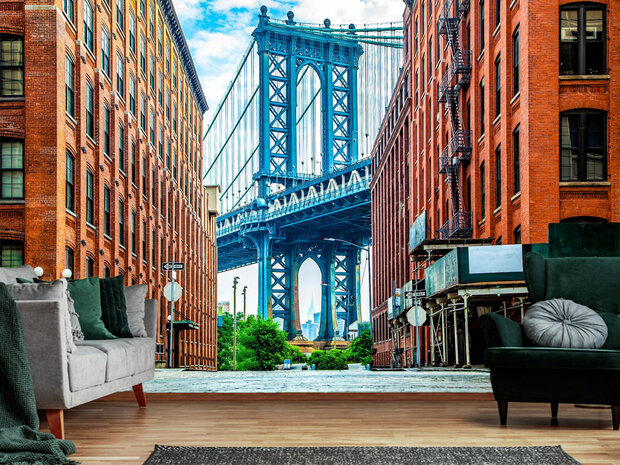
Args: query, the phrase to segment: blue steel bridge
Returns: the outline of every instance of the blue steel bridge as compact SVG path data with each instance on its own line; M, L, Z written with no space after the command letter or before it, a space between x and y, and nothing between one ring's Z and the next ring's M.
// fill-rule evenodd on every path
M258 263L259 312L265 318L280 319L291 340L303 339L299 309L299 268L306 259L313 259L320 269L322 278L321 319L318 340L346 339L350 324L361 319L360 279L360 252L371 243L370 183L371 177L370 152L398 78L402 60L402 23L333 26L327 18L322 25L296 22L292 11L283 22L269 17L267 7L261 7L259 23L237 70L207 129L204 142L207 169L203 182L221 185L220 208L222 213L217 222L218 272Z

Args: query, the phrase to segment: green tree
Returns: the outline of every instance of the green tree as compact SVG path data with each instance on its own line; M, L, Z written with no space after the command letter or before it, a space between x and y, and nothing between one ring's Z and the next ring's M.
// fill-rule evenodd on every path
M284 359L290 359L292 363L307 363L307 356L302 352L300 348L287 342L284 354Z
M346 359L351 363L355 363L370 364L372 360L372 346L373 344L371 332L368 330L364 330L358 338L354 339L344 353Z
M223 316L223 323L221 327L218 327L217 342L217 350L218 370L223 371L228 371L233 369L233 316L229 313L225 313ZM238 312L237 317L237 362L239 362L239 335L245 324L243 317L243 313Z
M272 320L264 320L250 315L246 321L242 331L238 335L238 340L248 352L244 352L243 366L253 370L272 370L279 364L283 363L285 351L287 350L287 333L279 329L278 325ZM247 358L252 358L253 362L246 362Z

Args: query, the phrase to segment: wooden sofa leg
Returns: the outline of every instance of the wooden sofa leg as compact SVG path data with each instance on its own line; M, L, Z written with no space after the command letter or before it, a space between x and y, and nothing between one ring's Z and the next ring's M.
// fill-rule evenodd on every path
M615 430L619 430L620 428L620 405L613 405L611 406L612 412L612 419L613 429Z
M508 402L498 401L497 401L500 420L500 424L504 427L507 423L507 418Z
M54 409L50 410L46 410L46 415L47 421L49 425L50 431L57 439L64 439L64 410L60 409Z
M135 397L139 406L139 407L144 408L146 407L146 400L142 384L139 384L132 387Z
M553 403L551 403L551 415L553 419L557 419L559 403L555 402Z

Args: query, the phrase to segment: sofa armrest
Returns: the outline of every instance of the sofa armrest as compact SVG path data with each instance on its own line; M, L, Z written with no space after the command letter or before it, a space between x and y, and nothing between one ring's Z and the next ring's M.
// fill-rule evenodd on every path
M157 300L151 299L145 299L145 312L144 321L147 334L148 337L156 339L157 328L158 314L158 305Z
M66 309L60 301L16 301L17 307L21 319L25 345L31 373L37 405L38 409L60 409L69 407L70 392L68 378L68 364L64 325Z
M491 313L487 313L479 316L479 325L483 328L488 347L524 347L523 341L522 328L520 324L503 316Z

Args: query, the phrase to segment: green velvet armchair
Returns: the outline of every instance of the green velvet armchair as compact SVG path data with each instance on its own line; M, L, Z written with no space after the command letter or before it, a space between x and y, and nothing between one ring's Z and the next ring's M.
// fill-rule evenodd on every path
M491 380L494 396L498 404L500 423L506 426L508 402L541 402L551 404L552 419L557 419L559 403L573 403L611 405L613 429L618 430L620 423L620 258L578 257L548 258L532 253L525 258L525 276L532 303L553 298L565 298L587 306L598 312L607 324L610 333L602 349L570 349L531 347L525 338L520 324L496 314L485 314L480 317L480 324L484 330L488 346L485 356L486 366L490 368Z

